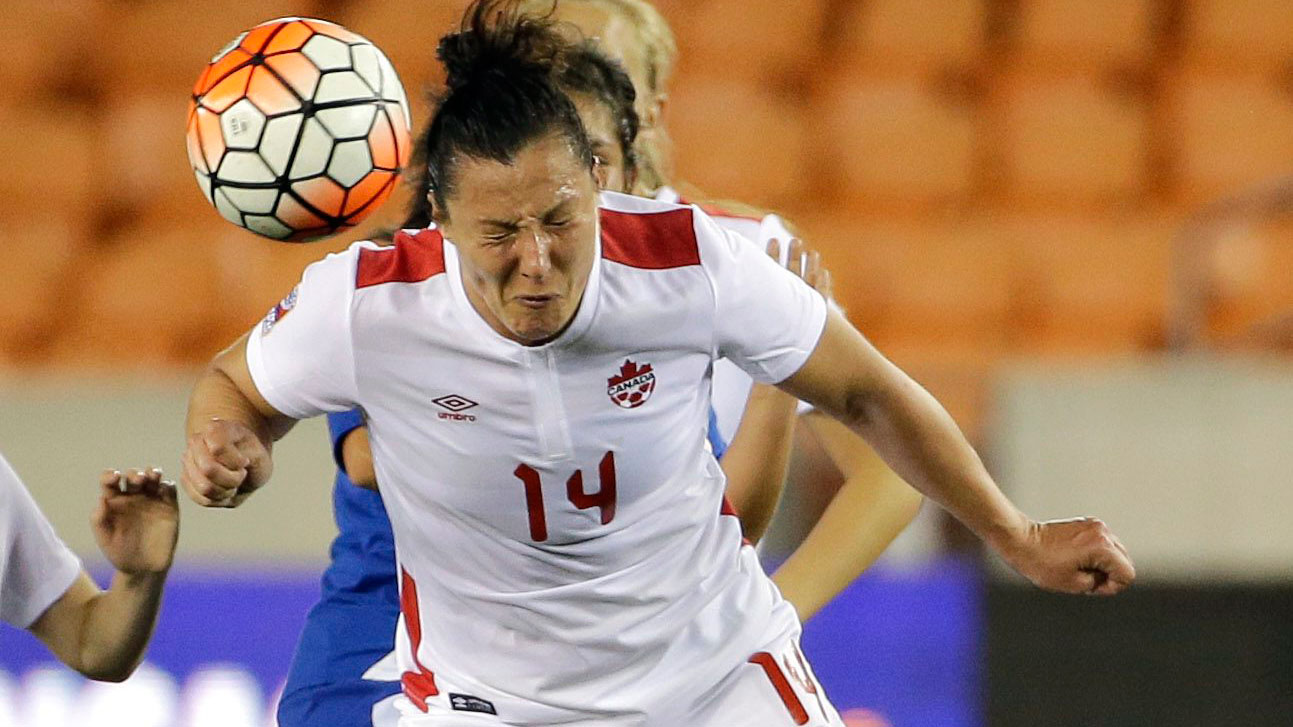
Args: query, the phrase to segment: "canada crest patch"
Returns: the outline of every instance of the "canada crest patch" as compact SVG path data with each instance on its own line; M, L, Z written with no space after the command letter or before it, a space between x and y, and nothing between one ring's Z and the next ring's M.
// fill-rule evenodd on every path
M648 400L655 388L656 378L650 364L640 365L626 358L617 375L608 378L607 394L614 403L621 408L632 409L642 405Z
M293 290L281 301L271 309L262 322L261 327L261 335L267 335L277 322L283 319L296 305L298 293L298 288L293 288Z

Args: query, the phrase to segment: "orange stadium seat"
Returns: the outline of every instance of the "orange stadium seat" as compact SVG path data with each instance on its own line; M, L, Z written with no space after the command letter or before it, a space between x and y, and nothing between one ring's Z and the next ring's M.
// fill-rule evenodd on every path
M1182 195L1186 200L1205 201L1218 195L1234 193L1268 178L1293 172L1293 89L1279 86L1263 75L1218 75L1199 73L1182 77L1174 89L1175 112L1177 116Z
M1013 338L1019 351L1036 354L1127 354L1154 348L1161 344L1168 299L1171 242L1180 222L1176 215L1158 213L1105 215L1099 218L1074 215L1033 214L993 221L990 234L1008 242L1017 252L1017 279L1013 305Z
M0 35L4 40L3 60L0 64L0 106L65 93L70 85L84 85L92 80L87 77L87 62L99 49L101 36L99 30L106 20L105 3L100 0L68 0L52 3L41 0L6 0L0 15Z
M1201 67L1261 70L1277 70L1293 61L1293 3L1283 0L1193 0L1188 4L1186 52L1188 61Z
M1070 70L1076 67L1104 67L1126 64L1139 64L1147 60L1153 49L1155 13L1159 3L1147 0L1020 0L1015 18L1015 46L1019 53L1018 64L1029 70Z
M1275 321L1286 321L1293 310L1293 286L1289 285L1293 261L1293 213L1270 217L1235 220L1232 224L1219 226L1207 238L1212 244L1202 263L1207 306L1202 334L1209 340L1220 345L1242 345L1260 347L1278 342L1287 353L1290 338L1287 323L1274 327L1279 333L1273 339L1268 325Z
M983 47L985 32L984 3L980 0L942 0L935 2L916 0L861 0L844 4L839 17L830 19L837 59L850 73L882 74L910 74L970 65L977 59Z
M1147 104L1133 96L1108 87L1092 74L1066 77L1015 76L1002 88L1005 171L1010 195L1017 200L1063 205L1107 201L1128 201L1144 187L1149 120Z
M102 41L96 48L103 66L98 72L108 93L140 92L188 95L205 66L218 51L244 30L272 18L294 15L314 15L315 3L308 0L250 0L230 3L223 0L143 0L136 2L114 4L110 27L101 32Z
M971 219L942 217L892 217L823 212L797 219L807 243L820 250L835 279L836 295L855 324L878 344L974 353L984 349L999 350L1004 345L1009 323L1012 264L1008 241L982 233L982 225Z
M706 195L716 198L734 199L765 207L782 207L807 194L810 169L806 151L806 130L803 110L794 103L761 86L735 83L724 77L714 78L688 76L679 78L672 92L668 121L677 149L676 164L679 177L699 187Z
M126 366L142 370L176 364L197 364L213 355L220 344L216 327L220 311L231 302L216 285L216 243L219 226L179 227L173 223L168 227L132 228L115 237L100 253L82 259L82 269L93 272L82 280L74 316L68 320L65 337L58 343L63 364L83 366Z
M108 181L95 189L103 202L122 212L133 214L145 209L151 214L190 214L207 204L197 184L185 150L184 119L187 100L183 95L137 95L109 98L97 118L101 125L101 139L95 159L95 179Z
M67 334L56 347L65 365L124 365L143 369L166 365L198 366L260 319L270 307L293 288L306 264L346 245L343 241L306 245L268 241L239 230L213 213L146 221L117 233L98 254L83 259L82 269L94 272L85 278L74 317L67 323Z
M0 178L0 196L7 210L65 216L69 219L83 219L93 214L100 184L110 184L110 180L96 179L94 175L95 158L100 152L93 118L83 112L50 106L24 106L17 108L0 108L0 158L5 166Z
M970 194L975 183L977 122L972 105L948 98L915 79L869 80L844 77L824 93L815 109L813 136L814 168L840 180L839 200L850 205L957 199Z
M825 0L696 0L684 6L661 8L677 37L680 51L680 65L684 73L702 69L711 73L719 67L726 78L745 80L762 80L767 73L794 70L807 71L820 57L824 30L827 22Z
M0 289L0 351L0 359L15 363L36 363L69 317L69 290L76 290L76 257L84 247L85 230L61 216L26 216L20 211L12 211L0 220L0 237L5 243Z

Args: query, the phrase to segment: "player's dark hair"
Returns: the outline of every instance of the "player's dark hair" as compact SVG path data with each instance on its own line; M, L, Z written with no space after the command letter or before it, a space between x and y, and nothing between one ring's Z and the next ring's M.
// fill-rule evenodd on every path
M462 31L442 38L439 54L450 71L449 92L441 97L436 114L419 135L410 165L414 193L407 216L401 227L407 229L423 229L432 223L432 208L426 194L431 191L443 208L453 151L446 148L443 125L437 125L441 110L464 76L453 76L454 67L445 58L446 42L453 46L450 55L456 64L463 58L459 51L464 43L486 41L484 45L510 62L525 65L527 76L541 67L563 94L589 94L609 107L616 122L626 168L632 171L636 163L634 147L640 123L635 107L636 94L632 81L620 64L601 52L592 41L571 42L558 26L548 16L520 15L515 3L495 3L483 2L468 11ZM433 141L441 146L438 177L433 169ZM514 145L512 154L527 141L540 135L536 133ZM580 123L578 128L586 143L587 137ZM488 158L499 157L476 153L472 156ZM458 148L459 153L471 154L467 148ZM474 41L463 40L466 35L474 35ZM511 161L510 153L501 161ZM489 15L492 11L495 15L491 24Z
M592 147L573 103L558 86L551 69L571 43L553 30L553 24L545 17L523 14L516 0L475 0L467 9L460 31L442 37L436 54L447 70L446 91L439 99L432 118L418 145L435 204L444 210L446 197L453 193L455 164L465 157L510 163L526 144L550 133L561 134L591 174L593 163Z

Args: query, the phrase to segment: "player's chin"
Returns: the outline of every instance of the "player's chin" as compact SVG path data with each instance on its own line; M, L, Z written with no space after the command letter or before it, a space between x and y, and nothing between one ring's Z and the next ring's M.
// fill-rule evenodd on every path
M525 310L514 313L511 317L508 327L516 337L528 343L539 343L555 337L562 329L559 312L555 310L555 304L552 309Z

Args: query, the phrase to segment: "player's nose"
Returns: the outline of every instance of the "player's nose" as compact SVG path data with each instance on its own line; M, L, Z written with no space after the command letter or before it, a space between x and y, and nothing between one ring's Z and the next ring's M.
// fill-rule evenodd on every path
M552 270L551 247L552 239L541 231L523 231L517 240L519 260L519 269L521 274L529 278L543 278Z

